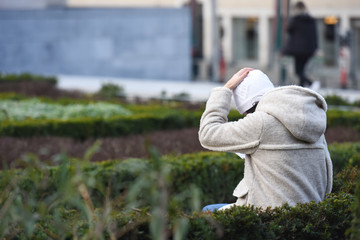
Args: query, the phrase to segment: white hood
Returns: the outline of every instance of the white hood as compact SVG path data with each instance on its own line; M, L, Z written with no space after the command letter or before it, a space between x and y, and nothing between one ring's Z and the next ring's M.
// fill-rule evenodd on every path
M323 97L317 93L309 89L297 86L287 86L283 87L279 87L266 93L260 101L255 111L262 111L271 115L280 121L291 133L294 137L305 142L314 143L323 135L326 129L326 117L327 105Z

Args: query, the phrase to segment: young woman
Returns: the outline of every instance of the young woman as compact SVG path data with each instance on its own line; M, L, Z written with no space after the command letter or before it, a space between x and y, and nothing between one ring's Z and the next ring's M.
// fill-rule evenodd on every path
M241 153L245 154L245 165L244 176L232 194L238 199L235 203L204 207L204 211L216 208L221 210L229 208L234 205L252 205L263 208L280 206L286 203L292 206L311 201L320 201L324 199L326 194L331 192L332 186L332 164L324 134L326 127L326 114L327 106L324 98L312 90L298 86L289 86L274 88L268 77L260 71L245 67L238 72L222 87L214 88L207 102L206 107L201 119L199 133L199 140L203 147L211 150ZM227 118L230 108L233 94L236 94L235 103L241 114L245 113L256 105L254 112L235 122L228 122Z

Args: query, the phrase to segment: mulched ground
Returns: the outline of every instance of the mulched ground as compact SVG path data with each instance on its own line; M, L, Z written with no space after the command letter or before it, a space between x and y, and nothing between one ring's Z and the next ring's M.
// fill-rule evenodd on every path
M0 138L0 147L1 157L7 159L7 162L13 162L24 153L36 153L42 161L52 159L57 154L62 152L74 157L82 157L86 151L99 139L101 143L100 150L92 156L92 161L98 161L114 159L139 158L144 158L148 156L146 146L153 146L162 154L181 154L202 151L206 151L201 146L197 137L197 128L165 131L158 131L143 135L134 135L123 137L95 139L89 139L84 141L74 140L70 138L54 137L35 137L26 139L22 138L4 137Z
M150 145L155 147L161 154L179 154L208 151L202 147L198 141L197 128L162 131L157 131L143 135L134 135L123 137L95 139L89 139L85 141L74 140L69 138L55 137L44 137L22 138L0 137L0 151L2 159L6 159L8 163L13 162L25 153L35 153L43 161L54 158L59 153L65 153L70 156L81 158L88 149L95 144L96 140L100 140L101 144L100 150L92 156L92 161L100 161L114 159L141 158L145 158L149 155L146 150L146 146ZM360 140L360 134L355 132L351 129L340 127L327 129L326 138L329 144L335 142L352 142Z
M25 153L35 153L42 161L54 159L57 154L64 153L73 157L82 157L86 151L99 139L102 143L99 151L93 155L91 161L100 161L113 159L140 158L149 157L145 147L149 145L156 147L161 154L180 154L207 151L199 143L197 134L198 128L176 130L158 131L142 135L137 134L123 137L95 139L89 139L85 141L74 140L69 138L55 137L11 138L13 137L0 137L0 146L1 160L5 161L9 164L14 162ZM77 98L81 97L81 93L75 92L62 91L51 86L44 86L37 84L20 84L16 83L11 88L9 84L5 87L0 85L0 92L6 92L13 91L31 96L45 96L54 98L65 97L63 96ZM360 140L360 133L348 128L340 127L341 126L327 129L326 134L327 143L342 142L354 142Z

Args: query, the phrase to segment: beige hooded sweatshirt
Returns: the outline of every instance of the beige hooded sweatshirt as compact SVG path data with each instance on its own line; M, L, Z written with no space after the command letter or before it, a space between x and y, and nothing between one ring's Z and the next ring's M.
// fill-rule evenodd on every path
M293 207L297 203L305 203L311 201L319 202L324 199L326 193L330 193L332 188L332 164L324 135L326 128L326 114L327 106L323 97L311 90L297 86L287 86L275 88L266 93L259 102L255 112L235 122L228 122L227 118L230 108L232 93L230 89L223 87L213 89L200 122L199 139L203 147L216 151L238 152L246 154L244 176L232 194L238 198L236 205L252 205L263 208L280 206L287 203Z

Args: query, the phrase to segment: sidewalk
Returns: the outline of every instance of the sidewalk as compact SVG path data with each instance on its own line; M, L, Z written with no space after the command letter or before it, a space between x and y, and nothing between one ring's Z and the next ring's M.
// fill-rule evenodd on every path
M216 83L208 81L191 81L187 82L175 81L140 79L126 79L120 78L98 77L70 76L60 75L62 76L58 76L58 87L62 89L71 90L77 90L89 93L94 93L100 89L103 84L108 83L114 83L124 88L125 95L131 98L135 97L146 98L160 98L164 92L168 98L170 98L177 94L185 93L189 95L189 101L205 101L208 99L211 89L215 87L223 86L225 83ZM325 88L320 88L319 93L324 96L337 95L351 102L360 100L360 90Z
M114 83L124 88L125 95L131 98L135 97L146 98L160 98L164 92L169 99L170 98L177 94L185 93L189 95L191 101L206 101L212 88L222 86L222 83L217 83L201 81L197 82L193 81L171 81L161 80L139 79L133 79L101 77L66 76L58 76L58 87L62 89L71 90L78 90L89 93L94 93L101 88L102 84L110 83Z

